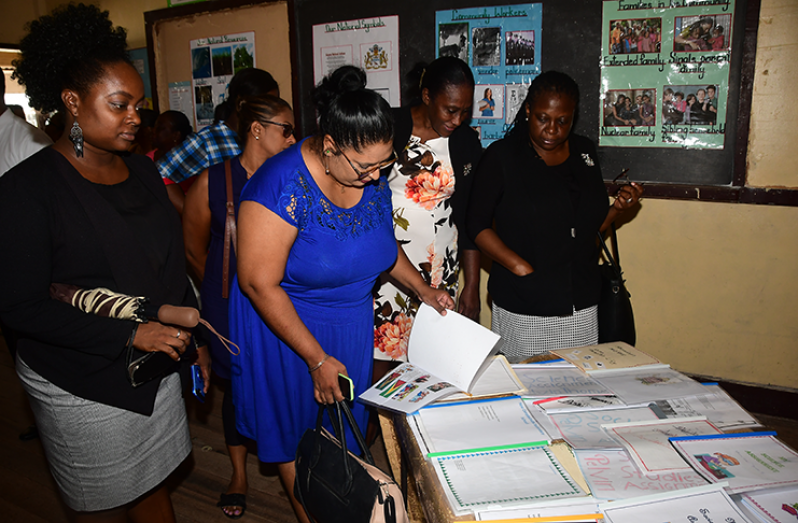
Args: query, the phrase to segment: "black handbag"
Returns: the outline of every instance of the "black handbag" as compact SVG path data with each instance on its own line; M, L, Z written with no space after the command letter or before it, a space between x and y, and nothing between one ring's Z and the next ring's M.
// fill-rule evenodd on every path
M602 283L600 299L598 305L599 343L622 341L634 346L636 342L636 333L630 293L626 289L619 261L618 246L615 224L611 224L614 258L599 231L598 236L599 240L606 258L606 263L599 265Z
M392 479L374 465L373 459L348 407L344 401L326 407L337 438L321 426L325 406L320 406L315 429L308 429L301 438L296 455L294 493L304 508L311 522L326 523L358 523L376 522L399 523L408 522L401 491ZM342 411L362 451L363 459L357 457L347 450L346 439Z

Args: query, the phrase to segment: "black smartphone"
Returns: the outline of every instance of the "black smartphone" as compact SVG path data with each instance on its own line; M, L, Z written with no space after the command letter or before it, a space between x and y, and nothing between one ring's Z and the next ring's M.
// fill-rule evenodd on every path
M339 386L345 400L350 401L354 401L354 388L352 380L349 377L339 373L338 378Z
M202 374L201 367L196 364L191 366L191 370L192 382L193 385L192 390L193 395L201 402L204 403L205 398L204 385L204 380Z

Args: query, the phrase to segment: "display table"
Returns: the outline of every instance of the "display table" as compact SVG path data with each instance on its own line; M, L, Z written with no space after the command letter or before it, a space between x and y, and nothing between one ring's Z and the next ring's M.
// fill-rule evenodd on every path
M409 517L413 523L445 523L459 521L475 521L474 515L455 516L452 512L444 492L433 467L424 457L407 421L405 414L397 414L380 409L379 416L383 438L393 475L401 483L405 483L401 478L406 474L406 500ZM559 439L549 447L565 469L586 493L590 491L568 445Z

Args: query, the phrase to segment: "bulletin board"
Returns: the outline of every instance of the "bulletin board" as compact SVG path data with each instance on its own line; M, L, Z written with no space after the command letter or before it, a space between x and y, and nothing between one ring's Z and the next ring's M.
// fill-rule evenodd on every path
M293 14L293 2L284 0L268 2L223 1L193 4L147 12L145 16L154 107L162 112L169 109L169 87L192 81L192 59L190 42L197 40L250 32L254 32L254 53L257 58L256 67L270 72L280 87L280 96L294 106L294 90L291 37L291 18Z
M714 4L719 12L726 6L732 16L730 30L734 37L731 45L725 112L726 129L723 149L658 148L650 147L598 147L605 180L611 180L626 167L632 180L646 183L646 197L794 204L796 194L787 194L744 187L749 123L760 0L701 0ZM378 3L362 0L331 2L324 0L294 0L296 17L297 65L301 112L300 121L304 130L311 133L315 127L315 115L310 97L313 84L312 26L332 20L399 15L402 100L410 100L406 94L410 89L408 74L418 62L429 63L436 55L436 11L508 5L508 0L443 0L432 3L414 0L397 3ZM602 103L600 95L603 34L603 0L540 0L543 7L541 36L535 43L540 46L541 70L556 69L570 74L580 86L581 96L574 132L588 137L598 144ZM629 0L616 0L617 5L646 4ZM696 1L684 0L685 5Z

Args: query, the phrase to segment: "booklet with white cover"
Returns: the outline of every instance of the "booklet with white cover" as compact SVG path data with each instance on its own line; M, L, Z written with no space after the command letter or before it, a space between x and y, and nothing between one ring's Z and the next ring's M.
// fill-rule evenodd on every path
M420 410L412 416L417 419L423 442L428 450L427 458L456 454L549 444L548 435L537 425L520 397L501 398L452 403L436 403Z
M692 467L710 482L728 481L727 491L736 494L763 489L798 486L798 454L775 438L775 432L760 432L674 438L669 439L673 446Z
M645 496L662 492L680 490L706 485L707 481L692 469L662 473L645 473L640 470L626 450L578 450L574 451L579 466L589 486L591 493L595 498L605 500L619 500Z
M750 523L719 485L707 485L707 486L688 489L662 495L648 496L625 501L603 504L601 508L608 523L681 522Z
M669 437L696 436L722 433L703 417L671 419L628 423L606 424L601 426L608 434L621 443L630 454L640 469L646 473L664 473L668 472L690 470L690 467L673 448L669 441Z
M532 447L446 456L433 458L432 463L455 515L464 515L483 508L491 508L523 506L539 501L585 496L586 494L566 471L546 446Z

